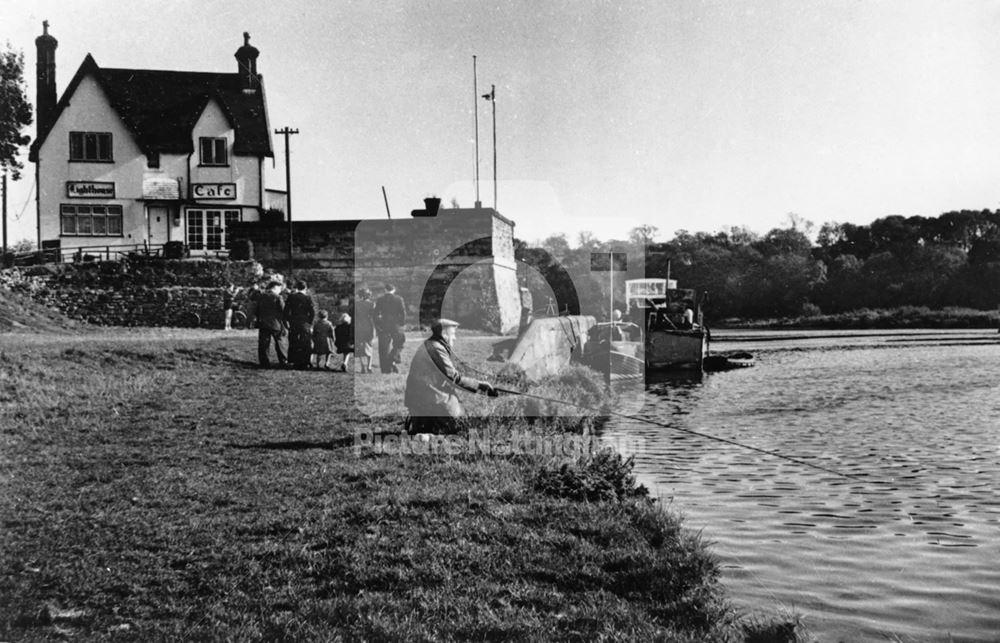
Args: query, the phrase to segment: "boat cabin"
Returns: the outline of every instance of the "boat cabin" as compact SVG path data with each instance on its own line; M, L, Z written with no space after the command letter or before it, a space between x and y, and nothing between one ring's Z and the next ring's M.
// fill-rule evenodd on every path
M702 314L695 289L678 289L676 280L657 278L626 280L626 300L627 308L626 315L629 320L647 331L656 328L675 330L689 330L703 325Z

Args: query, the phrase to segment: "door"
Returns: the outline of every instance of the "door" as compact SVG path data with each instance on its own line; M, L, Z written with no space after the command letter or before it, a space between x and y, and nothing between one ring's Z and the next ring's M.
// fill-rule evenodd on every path
M159 205L151 205L147 207L147 241L150 248L158 248L169 240L168 229L169 231L169 210L167 206Z

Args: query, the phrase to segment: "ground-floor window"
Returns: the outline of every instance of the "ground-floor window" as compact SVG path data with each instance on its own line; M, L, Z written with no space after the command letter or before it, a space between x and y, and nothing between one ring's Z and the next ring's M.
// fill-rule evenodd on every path
M229 242L226 231L230 224L241 221L241 210L204 209L187 209L187 243L190 250L218 250L229 247Z
M123 236L122 215L122 205L94 205L62 204L60 210L60 227L62 236Z

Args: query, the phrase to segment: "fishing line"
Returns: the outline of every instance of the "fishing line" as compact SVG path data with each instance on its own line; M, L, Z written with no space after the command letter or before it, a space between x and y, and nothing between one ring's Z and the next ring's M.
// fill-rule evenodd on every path
M850 479L861 479L860 476L844 473L782 454L777 452L756 447L720 437L672 425L643 417L618 412L611 410L602 410L578 403L497 387L493 387L497 391L505 394L518 395L534 399L576 407L597 414L609 415L646 423L714 441L720 442L795 463L801 466L815 469Z

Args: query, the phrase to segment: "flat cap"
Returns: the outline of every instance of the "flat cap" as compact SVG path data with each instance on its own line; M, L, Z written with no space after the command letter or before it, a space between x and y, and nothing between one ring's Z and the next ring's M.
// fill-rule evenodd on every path
M457 327L461 324L453 320L445 318L439 318L434 321L431 325L431 330L437 332L441 330L446 327Z

